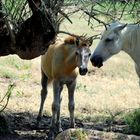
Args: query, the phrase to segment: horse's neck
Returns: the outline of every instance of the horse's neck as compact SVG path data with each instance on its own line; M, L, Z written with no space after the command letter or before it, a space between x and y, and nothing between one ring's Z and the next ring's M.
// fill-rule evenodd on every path
M123 32L122 30L122 37L123 45L122 43L123 47L122 50L124 51L131 56L134 61L136 61L137 58L140 58L140 26L134 25L129 25L126 29L125 28Z
M65 64L73 67L76 67L76 60L75 49L77 48L71 45L68 46L64 46L67 48L65 48L66 52Z

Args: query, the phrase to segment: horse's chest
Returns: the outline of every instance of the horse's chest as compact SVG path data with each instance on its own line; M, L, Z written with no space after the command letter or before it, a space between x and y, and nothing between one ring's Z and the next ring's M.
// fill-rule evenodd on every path
M60 78L60 82L63 84L67 84L73 82L76 78L76 76L64 76Z

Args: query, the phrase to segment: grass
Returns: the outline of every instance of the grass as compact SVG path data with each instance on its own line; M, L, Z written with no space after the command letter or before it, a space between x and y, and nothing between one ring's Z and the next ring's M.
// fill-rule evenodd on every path
M132 133L138 135L140 135L140 109L136 109L130 112L125 115L124 120L128 126L125 131L128 133Z
M75 97L75 103L76 107L75 110L75 114L77 118L81 118L86 120L90 120L94 122L98 121L102 121L106 118L110 117L110 114L114 114L122 110L128 110L132 108L139 108L140 104L140 93L138 81L138 78L134 69L134 63L130 57L126 53L121 52L120 54L114 56L106 62L105 62L103 67L99 69L93 67L89 62L89 69L90 73L85 76L78 76ZM11 97L8 105L7 110L18 112L22 112L26 111L33 112L37 113L39 108L40 102L40 88L41 90L40 81L41 77L40 66L40 57L36 58L32 60L22 60L14 55L12 56L1 57L0 66L0 87L1 85L0 94L0 98L2 98L10 82L13 81L15 82L16 86ZM61 25L61 29L73 33L82 35L80 34L88 33L88 37L89 36L103 31L101 27L91 30L83 18L79 18L79 15L75 14L71 19L75 22L72 24L66 21ZM68 99L67 90L68 89L64 88L62 96L61 114L65 116L69 116L68 107ZM48 112L48 114L51 114L51 107L53 96L52 92L52 87L50 84L48 91L48 96L44 108L44 112ZM97 40L93 42L91 50L93 51L99 41ZM94 24L97 26L97 23Z
M23 79L23 80L29 77L30 77L30 72L29 72L31 67L31 63L30 61L22 60L16 56L9 56L7 57L2 57L0 63L0 76L3 77L11 79Z

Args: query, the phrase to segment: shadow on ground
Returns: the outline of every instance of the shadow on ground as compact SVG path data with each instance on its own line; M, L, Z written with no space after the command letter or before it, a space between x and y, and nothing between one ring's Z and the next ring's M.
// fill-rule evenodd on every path
M3 115L4 117L4 119L0 119L1 125L6 119L6 121L8 125L8 129L9 131L5 130L3 134L0 134L0 140L46 140L48 139L49 129L51 119L52 118L44 115L42 118L39 128L36 127L36 117L37 117L36 113L33 113L23 112L21 113L7 113ZM122 122L113 122L111 126L110 125L109 123L95 124L95 122L89 122L85 120L82 120L76 119L76 127L79 128L83 128L91 130L89 131L99 130L100 132L103 131L109 132L111 131L123 133L123 128L124 130L125 124ZM62 126L63 130L65 130L69 128L69 118L62 117ZM7 129L7 125L6 127L2 127L6 129ZM100 140L100 137L99 139L96 140ZM94 138L92 139L94 140Z
M7 128L7 126L2 128L6 130L3 131L3 134L0 134L0 140L47 140L48 138L49 128L51 119L52 118L44 115L45 116L43 116L39 127L37 129L36 124L36 119L37 115L31 113L25 112L21 113L7 113L2 116L4 117L2 121L4 125L4 123L5 119L8 125L8 131ZM63 130L68 129L69 127L69 119L67 118L62 117L62 124ZM84 127L81 121L76 119L76 126L82 128L80 127Z

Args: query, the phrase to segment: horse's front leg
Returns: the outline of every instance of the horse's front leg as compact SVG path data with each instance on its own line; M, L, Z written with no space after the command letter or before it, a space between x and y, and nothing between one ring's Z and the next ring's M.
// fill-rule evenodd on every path
M41 83L42 88L41 91L41 100L39 112L37 118L37 126L39 126L39 123L41 119L42 115L43 108L44 104L47 94L47 86L48 78L47 77L41 69L42 74Z
M62 130L61 128L60 113L60 106L61 98L60 96L61 92L60 92L62 89L61 85L59 81L60 80L54 80L53 83L53 97L52 110L52 114L51 129L51 137L54 137L55 132L58 131Z
M67 85L68 91L68 95L69 101L68 105L70 116L70 127L73 128L75 127L75 123L74 112L75 106L74 97L74 93L76 85L76 80L77 79L73 80L74 81L68 84Z
M59 98L60 96L59 101L59 108L57 112L57 120L56 125L58 129L58 132L62 132L63 131L61 126L61 122L60 111L61 102L62 98L61 97L61 93L63 89L63 84L60 84L59 93Z

